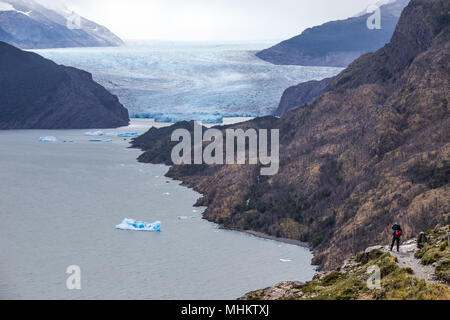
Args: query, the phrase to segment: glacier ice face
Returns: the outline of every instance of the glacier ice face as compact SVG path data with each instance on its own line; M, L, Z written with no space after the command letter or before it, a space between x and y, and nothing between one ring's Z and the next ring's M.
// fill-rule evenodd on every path
M39 140L41 142L55 142L57 141L56 137L52 136L47 136L43 137L40 137Z
M155 231L160 232L161 230L161 222L157 221L153 223L148 223L131 219L125 218L122 222L122 223L116 226L116 229L122 230L141 231Z
M205 123L220 123L224 117L251 117L267 115L275 111L284 90L290 86L311 80L317 80L336 75L342 68L320 67L285 66L273 65L261 60L254 55L254 51L266 48L270 44L226 44L220 43L198 44L152 42L135 44L114 48L81 48L38 50L38 53L60 64L73 66L91 72L95 80L119 97L120 101L129 111L131 117L152 118L159 122L175 122L185 120L196 120Z

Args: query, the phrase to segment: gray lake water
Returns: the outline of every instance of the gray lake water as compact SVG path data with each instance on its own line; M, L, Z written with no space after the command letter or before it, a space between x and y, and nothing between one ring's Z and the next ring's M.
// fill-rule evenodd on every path
M114 142L89 142L93 137L83 135L87 130L17 130L0 132L0 299L234 299L249 291L261 288L286 280L311 280L315 270L310 264L312 254L306 248L259 238L243 233L217 229L216 225L200 218L204 208L194 208L193 204L201 195L164 176L169 167L161 165L140 164L135 160L141 151L128 148L129 142L117 137L102 137ZM162 221L161 233L122 231L114 229L125 217L149 222ZM75 264L81 268L81 290L66 289L66 268ZM145 132L153 122L146 120L133 120L132 126L103 132ZM45 143L37 141L43 136L55 136L59 141ZM180 220L176 217L193 215L194 219ZM75 143L62 143L71 139Z

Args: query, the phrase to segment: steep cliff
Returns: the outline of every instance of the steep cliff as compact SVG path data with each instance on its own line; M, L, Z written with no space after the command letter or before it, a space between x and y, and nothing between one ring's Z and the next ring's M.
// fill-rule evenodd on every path
M270 118L239 124L233 127L280 128L280 169L277 175L266 177L259 175L259 167L250 165L200 166L173 166L167 174L183 181L204 195L197 204L209 206L203 217L233 229L250 229L277 236L310 242L316 250L315 263L327 269L336 266L349 254L381 242L390 236L390 225L395 221L400 222L407 238L438 223L448 222L450 218L450 120L448 106L450 95L450 2L446 0L412 0L404 10L391 42L377 52L360 57L330 83L326 91L312 103L289 112L279 119ZM153 150L150 146L140 160L150 159Z
M117 97L111 94L104 88L93 80L91 74L81 70L69 67L61 66L34 53L26 52L0 41L0 129L63 129L74 128L105 128L125 126L129 123L128 111L120 103Z

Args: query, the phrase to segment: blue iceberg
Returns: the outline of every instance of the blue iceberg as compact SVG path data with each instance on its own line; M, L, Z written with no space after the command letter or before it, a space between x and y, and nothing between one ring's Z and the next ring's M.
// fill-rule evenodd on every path
M122 223L116 226L116 229L124 230L139 231L155 231L160 232L161 230L161 222L157 221L153 223L148 223L131 219L125 218L122 222Z
M97 139L91 139L87 141L92 142L111 142L114 140L110 139L105 140Z
M127 132L125 133L121 133L116 136L120 137L137 137L140 135L136 132Z

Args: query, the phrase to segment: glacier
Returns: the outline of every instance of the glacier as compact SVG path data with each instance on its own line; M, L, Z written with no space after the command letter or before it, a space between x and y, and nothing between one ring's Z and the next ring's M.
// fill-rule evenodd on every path
M116 226L116 229L122 230L141 231L155 231L160 232L161 230L161 222L157 221L153 223L148 223L131 219L125 218L122 222L122 223Z
M252 117L268 115L275 111L284 90L292 85L311 80L317 80L336 75L342 68L322 67L284 66L274 65L261 60L254 55L256 51L266 48L271 43L216 43L170 42L152 41L154 42L130 42L124 47L49 49L33 51L58 63L83 69L92 73L94 79L118 97L121 102L128 110L132 118L151 118L158 122L176 122L184 120L196 120L205 123L221 123L225 117Z

